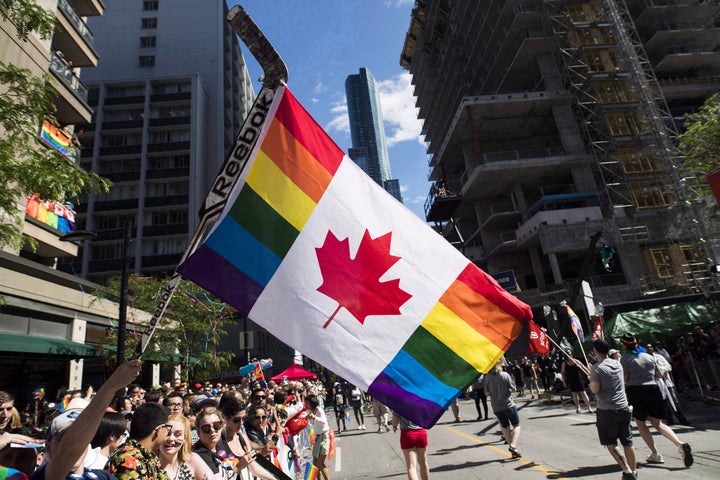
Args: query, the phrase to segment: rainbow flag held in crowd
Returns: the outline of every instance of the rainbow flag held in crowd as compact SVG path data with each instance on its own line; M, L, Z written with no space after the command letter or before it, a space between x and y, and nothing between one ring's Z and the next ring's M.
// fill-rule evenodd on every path
M317 479L319 473L319 469L315 465L314 466L310 460L306 465L306 467L304 475L304 480L313 480Z
M530 308L511 295L426 224L366 175L329 137L286 88L280 86L267 108L267 118L218 219L204 236L201 243L178 267L177 272L225 300L280 340L369 393L397 413L426 428L432 426L448 407L481 372L487 372L509 347L532 315Z

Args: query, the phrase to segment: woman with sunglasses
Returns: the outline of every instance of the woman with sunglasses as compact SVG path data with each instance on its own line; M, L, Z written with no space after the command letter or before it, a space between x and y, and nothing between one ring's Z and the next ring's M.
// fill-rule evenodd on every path
M245 468L253 459L249 456L233 457L225 443L221 443L224 424L217 409L209 406L198 413L195 422L199 436L199 441L193 445L193 449L210 468L216 480L235 480L237 476L237 471Z
M213 472L200 456L192 451L188 440L190 436L190 424L187 418L179 414L170 414L167 423L170 433L158 453L162 466L171 480L210 480L213 476Z
M316 434L316 437L312 452L313 463L319 470L318 478L322 478L325 480L330 480L329 470L325 463L327 457L330 449L330 435L329 437L330 426L324 410L320 405L317 395L311 394L305 398L304 402L305 406L308 411L308 417L312 420L312 424Z
M276 478L271 475L254 460L256 453L251 447L251 443L244 430L244 422L246 418L246 406L236 398L229 398L222 404L221 411L225 422L225 426L221 439L219 443L226 452L236 457L245 457L248 464L246 468L238 469L238 474L239 480L248 480L253 478L257 478L265 480L273 480Z

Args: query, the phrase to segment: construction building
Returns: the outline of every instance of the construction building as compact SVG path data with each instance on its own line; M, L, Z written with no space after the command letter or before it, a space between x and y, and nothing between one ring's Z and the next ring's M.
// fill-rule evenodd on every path
M554 306L566 299L588 321L593 314L593 302L620 309L648 301L667 303L689 298L709 298L717 287L710 271L716 257L696 204L687 193L693 179L681 178L678 169L682 159L673 141L682 116L697 109L711 94L720 91L720 2L691 0L575 1L489 0L481 2L456 2L445 0L416 0L399 63L410 72L428 146L431 188L425 208L427 220L480 267L504 281L542 318L543 306ZM583 304L580 283L586 280L595 299Z

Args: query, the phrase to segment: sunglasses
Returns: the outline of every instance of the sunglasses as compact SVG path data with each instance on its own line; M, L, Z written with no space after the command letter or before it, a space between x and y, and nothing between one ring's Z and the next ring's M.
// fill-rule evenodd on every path
M246 417L244 416L238 416L240 417L236 417L232 418L233 423L238 424L244 421Z
M216 421L211 424L207 424L200 426L200 430L204 433L206 434L210 434L213 430L217 432L221 430L223 426L223 422L221 421Z
M183 406L183 403L168 403L167 406L169 408L178 408Z
M252 418L255 419L266 420L267 418L267 416L256 416Z
M253 396L253 399L264 399L268 398L264 395L255 395L257 396Z
M168 436L172 434L172 432L173 426L169 424L162 424L155 427L155 429L153 430L157 431L163 428L166 428L167 430L167 434Z

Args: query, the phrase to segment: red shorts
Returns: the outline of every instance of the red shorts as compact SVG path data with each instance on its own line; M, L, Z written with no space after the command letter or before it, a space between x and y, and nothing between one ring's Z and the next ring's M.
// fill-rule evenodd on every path
M424 429L414 429L412 430L402 430L400 437L400 445L403 450L415 448L426 448L428 444L427 435L427 431Z

